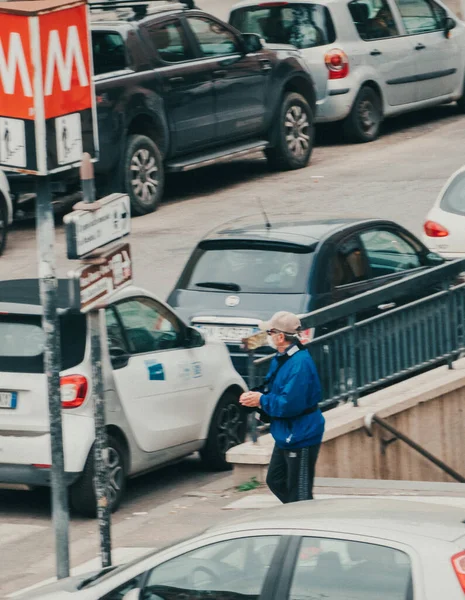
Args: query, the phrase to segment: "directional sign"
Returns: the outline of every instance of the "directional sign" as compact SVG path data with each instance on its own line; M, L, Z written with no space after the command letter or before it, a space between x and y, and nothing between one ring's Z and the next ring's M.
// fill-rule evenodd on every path
M103 305L110 299L112 294L132 282L132 264L129 244L119 244L111 249L107 250L77 270L69 273L70 297L72 308L85 312Z
M131 229L130 206L129 196L122 194L112 194L96 202L88 205L88 210L77 210L65 216L64 221L66 225L67 249L67 255L69 259L78 259L109 243L116 241L129 234ZM80 206L87 208L82 202Z

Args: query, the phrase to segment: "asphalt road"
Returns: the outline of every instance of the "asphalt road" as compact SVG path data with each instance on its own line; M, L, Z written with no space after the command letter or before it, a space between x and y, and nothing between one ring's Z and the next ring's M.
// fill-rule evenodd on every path
M383 137L374 143L363 145L344 145L336 132L320 129L311 164L307 169L285 173L270 173L263 158L259 156L168 178L166 199L157 213L133 220L131 240L136 282L165 298L174 283L194 244L210 229L226 221L245 216L261 220L258 198L262 200L271 221L279 214L291 218L351 215L384 217L396 220L419 235L425 215L447 177L463 163L463 149L465 145L465 119L450 105L438 109L410 115L387 122ZM131 482L126 502L115 518L120 521L139 511L145 511L217 478L217 474L205 473L196 457ZM46 527L48 545L54 545L50 530L48 493L0 491L0 555L2 530L7 535L16 527ZM0 260L0 279L37 276L34 223L23 223L12 230L6 253ZM57 223L57 249L58 275L65 276L73 265L66 258L63 226ZM7 563L28 565L37 560L37 548L21 543L17 557L8 552ZM86 535L91 525L85 520L73 519L73 541L77 542ZM5 563L0 564L0 596Z

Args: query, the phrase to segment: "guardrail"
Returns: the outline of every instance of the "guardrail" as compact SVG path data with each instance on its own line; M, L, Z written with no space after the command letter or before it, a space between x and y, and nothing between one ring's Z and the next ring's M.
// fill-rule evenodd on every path
M465 349L465 283L457 283L457 276L465 271L465 260L460 259L416 274L402 280L313 312L301 318L303 329L316 328L317 334L323 325L343 319L347 321L345 326L316 337L306 345L310 350L319 372L323 390L322 409L343 401L351 400L356 406L359 396L439 365L448 364L452 369L452 363ZM437 292L410 303L358 322L355 315L383 302L404 296L420 287L424 288L432 286L439 288ZM268 369L272 355L255 360L253 348L249 353L250 379L256 387L262 382Z

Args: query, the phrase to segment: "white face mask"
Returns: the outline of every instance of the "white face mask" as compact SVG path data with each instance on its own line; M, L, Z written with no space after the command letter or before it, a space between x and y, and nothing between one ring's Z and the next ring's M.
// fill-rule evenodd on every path
M267 338L267 343L271 348L275 349L277 348L275 343L271 335L268 335Z

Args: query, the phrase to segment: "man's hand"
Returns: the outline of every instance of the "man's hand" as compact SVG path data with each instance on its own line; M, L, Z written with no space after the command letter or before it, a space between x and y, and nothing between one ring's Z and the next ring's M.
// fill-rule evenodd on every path
M252 408L260 406L260 400L263 393L257 392L249 392L242 393L239 400L241 405Z

